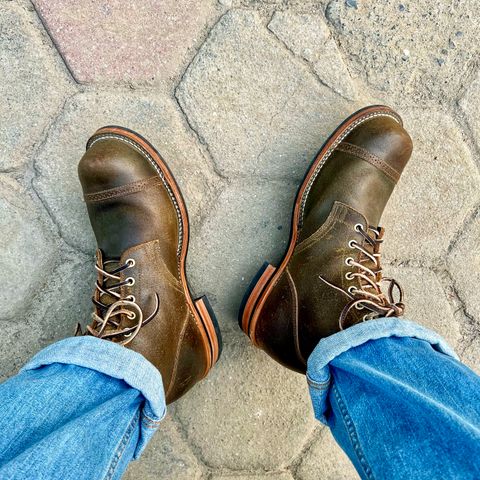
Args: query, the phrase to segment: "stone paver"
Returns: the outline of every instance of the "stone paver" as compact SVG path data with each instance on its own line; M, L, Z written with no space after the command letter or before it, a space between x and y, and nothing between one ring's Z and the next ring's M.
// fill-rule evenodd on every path
M95 275L92 268L93 259L78 258L71 252L62 252L58 247L56 253L56 266L53 261L38 273L36 267L41 264L44 255L35 248L30 251L37 254L36 258L29 259L31 269L36 275L36 284L30 286L30 293L24 297L20 295L24 288L23 283L29 278L21 276L21 270L14 274L14 278L16 290L15 296L24 301L24 305L16 316L8 321L1 321L4 338L4 342L0 356L0 380L18 371L28 359L44 347L56 341L73 335L77 323L85 323L89 322L92 309L91 297L95 280ZM33 239L38 239L38 235L34 235ZM28 258L27 251L23 255ZM41 246L47 251L46 245ZM11 238L15 240L14 234Z
M319 436L306 452L299 465L295 473L298 480L358 480L359 476L347 456L341 449L335 441L328 428L324 428Z
M151 0L139 2L126 2L119 0L110 0L106 2L76 1L74 10L69 0L35 0L34 3L77 81L82 83L99 82L152 82L159 79L165 80L179 73L195 47L217 15L217 0L204 0L200 2L193 2L186 0Z
M480 212L479 210L468 227L462 234L454 246L448 258L448 263L449 269L453 276L458 293L465 305L467 312L474 316L478 321L478 325L480 330L480 306L478 300L478 287L480 284Z
M172 479L179 480L195 480L202 477L202 468L189 448L182 439L177 426L170 416L167 415L161 425L160 429L148 445L144 453L140 459L130 465L124 477L124 480L138 480L136 479L149 480Z
M79 0L73 9L67 0L33 0L45 29L28 0L0 1L0 92L4 100L0 107L0 206L2 289L0 380L13 374L39 349L72 333L77 322L87 323L92 310L94 243L75 170L89 135L104 124L121 124L145 134L168 161L186 197L192 222L188 269L194 293L209 295L224 333L224 355L209 377L173 406L142 458L129 467L126 479L269 480L355 479L359 477L327 430L314 421L304 377L281 368L264 353L252 347L237 325L238 306L250 280L264 260L275 264L283 254L289 234L292 202L300 179L320 145L343 118L358 107L380 101L397 107L415 143L414 155L385 213L384 274L397 278L406 290L407 317L440 332L468 364L480 372L480 310L477 304L480 183L478 151L480 124L479 73L475 71L479 50L474 0L458 2L394 2L270 0L209 0L202 2L151 0L128 5L117 0L98 2ZM77 81L90 85L75 85L62 62L62 55Z
M326 137L344 116L354 108L344 99L325 86L321 85L300 60L296 62L280 42L264 27L261 17L255 13L242 11L231 11L219 21L191 64L177 90L177 95L191 123L206 143L219 169L226 175L255 175L273 178L285 177L297 179L303 176L308 165Z
M195 139L188 131L173 101L160 95L147 96L140 94L122 92L118 93L80 93L69 101L61 117L54 126L35 163L38 175L34 182L35 188L48 207L56 221L64 239L70 244L84 251L94 251L94 241L82 196L77 174L77 164L84 153L86 142L95 130L105 125L126 125L142 134L156 146L170 166L180 184L185 195L192 218L195 219L202 209L202 204L210 195L212 174L209 162L197 147Z
M320 15L297 14L290 12L276 12L267 27L292 51L312 64L314 70L322 82L338 93L349 99L356 99L355 87L350 75L335 42L330 36L330 31Z
M395 278L403 288L405 293L406 313L405 318L416 322L441 334L454 349L458 346L461 338L461 327L448 302L444 291L436 275L431 271L404 266L400 267L394 267L390 265L385 265L384 270L385 276Z
M19 166L28 161L33 149L41 140L43 130L48 125L49 117L60 108L68 89L66 70L59 62L58 56L45 35L38 30L40 23L34 14L12 2L3 2L0 11L0 96L3 105L0 111L0 170L8 170Z
M471 73L479 53L477 12L478 6L476 0L469 0L452 3L418 0L414 2L385 1L375 2L332 0L327 5L325 15L340 42L345 53L351 61L350 65L361 74L370 85L394 98L400 98L411 103L453 100Z
M470 336L466 340L466 344L462 350L461 355L462 361L468 366L472 369L478 374L480 374L480 330L478 327L478 322L477 320L475 327L470 330Z
M478 147L480 149L480 71L479 71L473 83L469 87L460 101L460 105L463 110L464 111Z
M384 251L388 256L403 260L415 260L422 263L444 257L454 235L461 226L466 216L480 201L480 175L459 129L450 117L443 113L429 109L405 109L400 111L404 120L405 127L413 138L414 150L412 157L403 174L399 184L393 194L385 212L383 221L386 228L386 234Z
M2 287L0 291L0 303L2 307L0 311L0 319L12 319L24 309L25 304L29 304L31 292L44 286L46 279L46 274L50 272L55 253L52 235L42 224L42 214L30 198L29 194L15 182L7 177L1 177L0 182L0 228L1 234L0 263L2 267Z
M223 329L238 330L237 315L242 298L251 280L266 260L272 263L280 259L287 246L291 217L291 208L297 185L284 182L250 182L238 180L227 186L217 199L215 208L205 221L197 235L192 235L189 263L190 277L194 285L202 288L208 295Z
M314 424L305 378L278 365L264 353L250 345L245 335L238 331L224 336L224 355L222 360L203 382L195 386L190 395L184 397L174 405L175 414L202 460L212 468L226 468L234 470L274 470L287 465L298 452L313 430Z

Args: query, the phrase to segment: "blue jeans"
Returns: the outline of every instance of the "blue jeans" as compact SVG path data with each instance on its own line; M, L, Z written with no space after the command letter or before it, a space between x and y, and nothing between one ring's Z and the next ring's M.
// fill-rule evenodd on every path
M360 324L321 341L309 359L307 378L316 418L330 427L337 441L351 459L363 479L480 479L480 377L459 362L454 353L438 335L411 322L394 319L381 319ZM0 385L2 412L0 419L0 480L43 480L120 479L131 459L138 458L165 414L165 403L161 378L157 370L140 355L109 342L89 337L76 337L59 342L41 351L14 377Z

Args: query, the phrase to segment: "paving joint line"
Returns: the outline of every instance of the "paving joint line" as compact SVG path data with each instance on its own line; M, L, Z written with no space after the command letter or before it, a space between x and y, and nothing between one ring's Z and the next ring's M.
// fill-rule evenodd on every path
M47 36L56 52L57 52L61 60L61 62L67 73L68 77L72 80L74 84L82 84L76 78L68 63L63 55L60 50L59 46L55 41L52 34L50 32L45 21L32 0L29 2L33 9L33 12L40 23L42 25L44 34Z
M34 197L40 202L44 210L47 214L51 222L50 228L53 228L53 233L71 250L86 256L90 256L90 252L70 243L63 235L63 231L54 214L35 184L36 181L43 175L37 163L38 154L42 151L45 146L52 131L58 123L64 112L68 104L77 94L75 91L74 93L66 97L59 110L45 129L42 135L42 139L34 150L32 157L32 161L29 166L30 178L26 179L26 188L34 193Z

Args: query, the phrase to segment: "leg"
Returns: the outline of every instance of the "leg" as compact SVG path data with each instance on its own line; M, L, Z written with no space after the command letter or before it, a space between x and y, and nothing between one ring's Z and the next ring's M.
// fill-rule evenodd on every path
M345 120L329 137L308 170L295 200L289 246L278 267L271 265L263 271L246 298L240 324L254 344L285 366L308 375L316 417L328 425L363 477L369 479L453 479L480 478L479 454L480 448L479 378L456 360L455 355L437 335L410 322L401 322L395 318L404 314L405 306L402 287L395 280L382 274L381 249L384 242L384 229L379 227L383 210L412 153L412 142L399 117L391 108L372 105L357 112Z
M103 127L87 143L87 150L79 164L79 172L90 219L98 244L96 259L97 280L95 285L93 323L86 328L84 336L64 340L40 352L18 375L0 386L0 399L3 408L0 420L0 479L119 479L132 457L137 459L165 413L165 405L179 398L207 374L219 358L221 346L220 334L206 298L192 299L186 277L185 266L189 234L188 217L182 195L168 167L153 146L138 134L121 127Z
M137 353L112 343L90 337L66 339L47 348L34 357L19 374L0 385L0 398L3 414L0 419L0 478L15 480L61 478L65 480L120 479L130 460L139 456L158 426L165 413L165 401L161 377L157 369Z
M307 376L316 418L329 425L336 440L351 459L363 479L402 479L406 478L427 479L475 479L480 477L480 465L477 460L480 454L480 377L457 360L455 355L439 336L410 322L393 319L383 319L357 325L321 341L309 359Z

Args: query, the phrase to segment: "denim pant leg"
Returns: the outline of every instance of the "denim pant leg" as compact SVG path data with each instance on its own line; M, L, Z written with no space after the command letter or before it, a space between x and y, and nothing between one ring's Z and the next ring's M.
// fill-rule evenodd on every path
M139 354L113 343L91 337L75 337L53 344L40 352L18 374L0 385L0 479L5 480L101 480L121 478L130 460L138 458L165 414L166 409L161 375L155 367Z
M316 418L329 426L335 438L354 464L363 479L470 480L480 479L480 377L460 362L442 338L433 332L408 321L395 319L380 319L357 325L321 341L309 358L307 378Z

